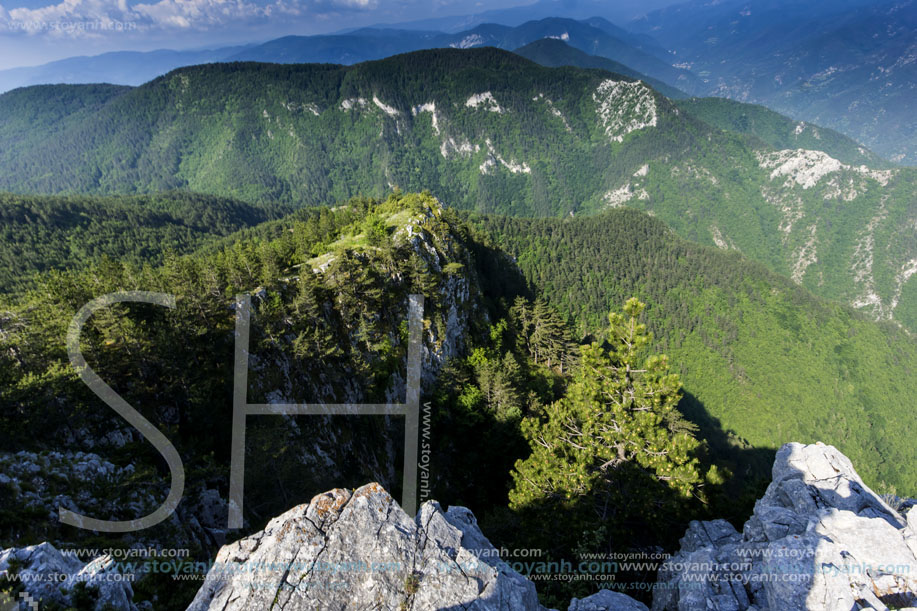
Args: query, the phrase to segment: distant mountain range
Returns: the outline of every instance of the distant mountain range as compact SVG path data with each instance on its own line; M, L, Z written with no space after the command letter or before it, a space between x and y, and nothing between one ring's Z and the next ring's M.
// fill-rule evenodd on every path
M198 51L161 50L146 52L127 51L106 53L101 55L73 57L33 67L14 68L0 71L0 93L20 87L45 84L73 84L106 83L136 86L179 67L227 60L247 47L234 46L217 49Z
M549 67L572 66L584 68L595 68L626 76L643 81L667 97L674 99L684 98L688 97L686 93L660 80L649 77L619 62L595 55L591 55L570 46L562 40L553 38L544 38L518 48L514 52L541 65Z
M917 125L912 101L917 93L917 0L874 3L862 0L796 2L792 0L726 0L718 2L695 0L672 6L662 0L645 4L543 0L533 5L470 15L379 26L328 35L284 37L261 44L191 52L162 50L146 53L127 52L66 59L41 66L0 71L0 92L35 84L106 82L136 86L177 67L210 62L237 61L352 64L423 49L490 46L513 50L544 39L558 39L587 54L612 60L617 64L599 67L649 80L660 91L675 98L677 94L660 83L692 95L724 97L761 104L799 120L835 129L896 163L917 164ZM549 66L565 60L541 50L532 59Z
M798 119L825 125L852 137L892 161L917 164L917 121L913 103L917 96L917 2L910 0L877 3L858 0L797 2L790 0L727 0L719 3L696 0L654 12L630 25L635 30L652 36L677 55L677 63L704 79L703 93L763 104Z
M547 18L514 26L486 24L455 33L401 29L366 28L343 34L311 36L287 36L258 45L189 52L169 51L108 53L100 56L72 58L35 67L0 71L0 92L23 86L39 84L71 84L104 82L116 84L139 85L178 67L212 62L253 61L280 63L328 63L349 65L422 49L441 48L465 48L489 46L512 50L542 39L562 40L574 48L610 59L629 68L620 72L641 73L669 84L690 90L698 86L698 80L687 71L672 67L667 52L646 36L632 34L599 17L580 21L571 19Z
M671 5L671 0L617 0L613 2L598 0L539 0L531 4L504 9L494 9L466 15L435 18L389 24L380 27L421 30L432 30L453 33L464 31L486 23L493 23L511 26L517 26L529 21L561 16L573 19L585 19L596 16L600 16L615 23L628 23L643 16L652 11Z

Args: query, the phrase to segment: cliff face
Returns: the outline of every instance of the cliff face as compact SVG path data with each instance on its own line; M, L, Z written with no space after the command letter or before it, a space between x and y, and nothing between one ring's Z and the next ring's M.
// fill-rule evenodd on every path
M659 586L654 592L654 611L737 610L846 610L901 608L917 606L917 509L910 509L906 519L863 483L849 460L832 446L790 443L778 452L773 469L773 480L740 534L726 521L692 522L681 543L681 550L659 570Z
M486 320L472 260L464 242L443 217L443 206L432 197L415 197L413 206L406 203L376 208L376 221L391 235L385 249L371 242L364 227L353 227L327 246L328 251L305 262L282 286L253 292L253 304L258 310L253 318L249 378L252 403L403 403L406 395L405 375L407 315L408 294L424 292L421 378L424 388L432 387L444 363L465 353L474 321ZM373 480L390 487L395 481L401 419L386 419L383 425L364 419L317 416L264 423L250 422L248 427L272 426L264 436L285 441L271 445L277 451L285 447L303 448L291 468L314 477L311 493L346 482L351 485ZM298 299L296 291L314 294L315 308L298 314L298 318L309 323L303 335L284 318L297 318L297 314L271 319L269 312L272 299L285 303ZM310 345L307 357L298 356L298 342L315 328L327 334L329 352L343 352L343 356L323 358ZM420 287L417 278L426 278L426 284ZM401 264L413 258L413 265Z

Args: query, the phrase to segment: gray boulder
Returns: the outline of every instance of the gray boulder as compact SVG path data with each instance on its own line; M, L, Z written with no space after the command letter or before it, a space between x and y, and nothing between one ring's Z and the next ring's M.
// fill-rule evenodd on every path
M746 610L773 611L818 610L841 611L917 607L917 516L912 509L906 520L863 483L848 459L835 448L824 444L804 445L791 442L777 451L772 482L740 534L724 521L692 522L681 543L681 550L661 566L652 606L654 611Z
M85 565L75 557L63 554L47 542L33 546L0 550L0 574L17 573L17 581L22 584L30 597L42 606L55 604L65 607L70 607L73 590L79 583L98 593L94 608L98 611L113 609L136 611L137 607L132 603L133 591L130 580L133 576L120 574L114 559L106 555L95 559Z
M573 599L567 611L648 611L646 605L635 600L624 594L607 590L602 590L597 593L583 599Z
M506 565L478 528L475 518L466 508L452 507L446 512L435 502L426 502L412 520L379 484L369 484L352 492L339 489L316 496L309 504L299 506L270 521L263 531L223 547L188 611L283 608L287 611L345 608L475 610L542 610L533 584Z

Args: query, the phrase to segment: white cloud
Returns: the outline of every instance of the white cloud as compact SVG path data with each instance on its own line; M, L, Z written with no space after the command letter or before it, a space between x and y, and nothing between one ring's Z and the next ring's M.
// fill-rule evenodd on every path
M369 9L374 8L378 3L374 0L332 0L334 5L345 8L356 8Z
M141 16L147 22L160 27L174 27L185 29L193 27L203 29L224 24L229 21L268 17L271 13L270 5L263 6L238 0L161 0L153 4L139 3L132 6L132 11Z
M364 11L376 8L379 0L268 0L264 1L232 0L150 0L129 4L127 0L63 0L37 9L17 8L8 11L0 5L0 32L14 32L78 38L97 37L102 33L114 31L169 31L208 30L231 25L244 25L256 22L266 22L279 16L306 16L319 19L329 12Z
M0 13L0 30L28 33L46 33L57 36L71 34L87 35L91 36L105 30L124 29L124 25L129 19L124 0L65 0L61 2L36 9L16 8Z

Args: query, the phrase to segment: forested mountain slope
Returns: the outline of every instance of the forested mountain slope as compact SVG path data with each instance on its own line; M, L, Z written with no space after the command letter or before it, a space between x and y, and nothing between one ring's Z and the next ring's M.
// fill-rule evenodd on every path
M160 264L141 263L135 255L97 262L83 269L46 272L32 289L0 298L0 463L28 463L34 453L51 452L52 468L69 473L83 463L81 477L50 478L36 486L0 480L0 531L23 544L41 540L95 536L52 520L31 518L38 512L44 517L59 504L106 518L143 516L154 507L168 477L160 477L158 455L140 434L89 391L70 366L65 341L67 327L76 312L91 300L116 291L141 290L168 293L177 299L174 309L144 304L114 305L96 313L84 328L81 348L92 368L173 442L187 464L186 510L193 513L200 494L208 487L226 490L231 442L234 328L234 303L239 293L253 295L249 398L252 402L404 402L408 294L424 294L423 385L430 393L445 361L462 358L486 333L490 313L484 306L467 231L431 198L415 195L383 202L351 201L334 210L313 208L190 256L167 255ZM308 417L296 419L265 418L248 426L247 520L254 521L332 484L371 479L395 486L400 419ZM183 514L181 522L169 521L142 535L205 546L211 538ZM226 507L208 528L225 531ZM508 477L511 459L494 483L499 488ZM4 468L26 483L32 475ZM104 459L120 465L106 472ZM283 490L274 486L277 476L283 477ZM446 479L457 491L463 484Z
M692 98L676 100L677 106L708 124L727 131L751 135L761 140L775 149L801 149L821 151L846 164L855 166L866 165L872 168L890 168L894 166L854 140L834 130L801 121L795 121L763 106L740 102L726 98Z
M181 254L194 250L209 239L228 235L280 215L285 208L279 205L257 206L217 197L174 192L161 194L126 197L52 196L23 196L0 193L0 293L23 288L32 274L51 269L83 267L107 257L136 263L159 264L166 253Z
M774 148L780 149L799 148L822 151L845 163L853 165L867 165L874 168L893 167L889 163L851 138L830 129L800 121L795 121L763 106L734 101L727 98L691 98L684 92L608 58L585 53L556 38L542 38L517 49L515 53L546 67L573 66L580 68L596 68L640 80L668 98L674 100L679 107L710 125L728 131L755 136Z
M590 213L624 205L651 211L687 239L739 251L821 295L861 307L880 320L892 318L917 330L917 237L911 228L917 220L915 171L846 164L823 152L792 148L775 151L756 139L710 127L639 82L597 70L541 67L515 55L493 49L424 51L351 67L306 65L221 64L181 69L138 88L48 87L21 89L0 97L0 188L21 192L150 192L178 188L253 201L269 199L302 206L329 203L360 193L380 195L393 186L414 190L428 188L453 206L487 212L549 216Z
M475 221L514 256L527 279L547 300L576 321L582 333L593 333L605 324L605 315L612 305L633 294L649 305L646 315L659 347L669 355L696 401L684 403L685 411L703 427L715 418L723 430L733 433L730 443L777 448L788 439L831 442L857 458L872 484L883 482L907 490L917 489L917 473L913 468L913 438L917 430L910 405L917 387L917 341L891 326L872 323L851 309L831 304L735 253L725 253L682 240L658 220L632 210L619 210L584 219L523 219L491 216L475 217Z
M591 55L570 46L562 40L554 38L544 38L513 51L541 65L550 67L573 66L584 68L595 68L641 80L670 99L677 100L677 106L712 126L728 131L755 136L773 148L780 149L799 148L822 151L845 163L853 165L868 165L874 168L892 167L892 165L850 138L833 130L791 119L762 106L740 102L726 98L688 98L686 93L663 82L647 76L620 63L601 56Z

